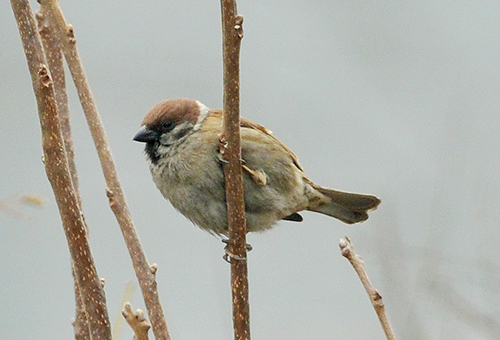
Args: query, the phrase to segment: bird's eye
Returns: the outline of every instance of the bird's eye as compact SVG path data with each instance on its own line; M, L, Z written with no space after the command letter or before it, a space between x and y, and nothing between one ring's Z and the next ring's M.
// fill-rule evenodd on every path
M170 132L175 126L174 122L173 122L170 120L165 120L161 125L161 129L163 133L168 132Z

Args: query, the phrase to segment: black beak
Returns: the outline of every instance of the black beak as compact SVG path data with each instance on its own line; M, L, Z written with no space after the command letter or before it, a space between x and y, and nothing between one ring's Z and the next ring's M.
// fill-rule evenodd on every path
M148 129L144 126L141 127L141 128L134 137L133 140L135 141L142 142L146 143L151 142L158 140L158 133L154 131Z

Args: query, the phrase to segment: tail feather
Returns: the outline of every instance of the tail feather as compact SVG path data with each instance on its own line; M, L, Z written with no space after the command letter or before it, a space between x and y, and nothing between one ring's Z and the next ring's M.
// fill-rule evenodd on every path
M368 211L377 208L381 201L377 197L370 195L359 194L343 192L317 186L314 188L331 199L330 203L310 208L309 210L328 215L350 224L363 221L368 219Z

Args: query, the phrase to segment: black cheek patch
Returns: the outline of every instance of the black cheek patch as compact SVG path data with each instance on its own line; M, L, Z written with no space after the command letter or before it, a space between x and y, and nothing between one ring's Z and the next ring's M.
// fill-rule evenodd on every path
M186 135L191 129L192 128L187 128L183 129L175 133L175 138L178 140Z
M145 152L148 157L153 164L157 164L159 162L160 158L158 153L158 149L159 143L157 142L148 142L147 144L146 142Z

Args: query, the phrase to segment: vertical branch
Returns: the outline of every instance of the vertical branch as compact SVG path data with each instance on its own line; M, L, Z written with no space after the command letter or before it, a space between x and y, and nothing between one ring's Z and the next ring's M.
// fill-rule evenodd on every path
M242 24L244 18L236 14L236 0L221 0L223 37L224 85L224 104L223 139L224 145L222 149L223 157L227 162L224 167L227 206L229 243L228 250L231 261L231 278L233 310L234 339L250 339L247 262L246 245L246 222L243 187L241 168L241 142L239 120L239 60L241 41L243 34Z
M82 202L79 190L78 179L74 157L73 141L71 136L71 132L69 112L63 64L63 59L61 46L46 18L41 11L37 11L36 16L39 31L45 53L48 66L53 80L55 97L59 115L59 119L67 157L73 185L79 201L80 207ZM77 279L74 266L76 265L72 262L75 296L75 319L73 324L76 340L90 339L89 327L84 308L80 290L77 283Z
M71 135L70 119L63 62L62 47L51 25L50 26L45 14L39 11L36 14L39 30L43 45L48 66L53 80L55 96L59 114L59 119L61 123L61 129L66 151L74 187L79 197L80 204L81 200L79 189L78 179L74 157L74 152L73 141Z
M35 19L27 0L10 0L21 36L36 97L42 133L42 143L46 172L53 189L59 209L71 256L77 284L82 297L82 301L89 326L92 331L90 339L111 339L111 332L104 291L92 258L87 238L87 233L77 194L74 188L63 141L54 90L54 86L43 50L41 40L36 29Z
M62 46L63 52L77 90L87 121L99 158L107 186L107 194L111 208L119 224L127 246L139 283L148 312L154 334L157 340L169 340L170 338L159 297L156 280L156 265L150 266L141 245L132 220L118 176L107 138L106 133L98 112L78 54L73 28L71 25L67 25L57 0L40 0L43 13L46 14Z

